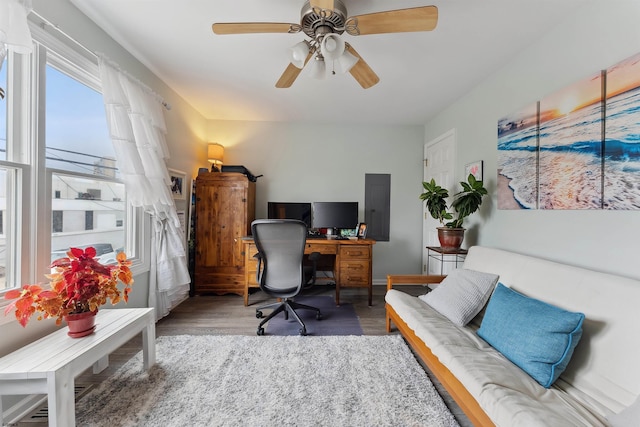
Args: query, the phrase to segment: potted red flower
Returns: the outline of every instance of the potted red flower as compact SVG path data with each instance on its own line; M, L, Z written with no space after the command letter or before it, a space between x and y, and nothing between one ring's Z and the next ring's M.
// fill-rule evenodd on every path
M50 289L37 284L25 285L20 289L10 290L5 295L5 299L15 299L5 310L5 315L15 308L15 316L24 328L33 314L39 311L38 320L45 318L56 318L56 324L60 325L64 317L70 327L70 336L84 336L93 332L93 319L99 307L109 301L115 305L122 299L127 303L133 279L130 267L131 263L123 252L118 254L116 264L104 265L97 260L95 248L89 247L85 249L72 248L67 252L67 256L54 261L50 267L56 271L45 276L50 280ZM73 332L72 321L78 317L83 318L89 316L91 326L81 326L82 330ZM117 285L120 281L125 285L121 291Z

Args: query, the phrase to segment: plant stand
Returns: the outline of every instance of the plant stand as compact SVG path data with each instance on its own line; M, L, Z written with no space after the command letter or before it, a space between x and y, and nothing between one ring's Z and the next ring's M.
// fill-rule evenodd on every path
M427 260L426 273L427 275L431 274L429 267L431 257L435 260L440 262L440 275L445 274L444 269L444 264L454 264L455 268L458 268L458 265L463 263L469 250L463 249L453 249L441 247L427 246Z

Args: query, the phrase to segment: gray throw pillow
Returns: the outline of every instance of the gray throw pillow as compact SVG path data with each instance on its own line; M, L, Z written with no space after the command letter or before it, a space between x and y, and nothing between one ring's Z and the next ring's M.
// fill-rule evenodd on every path
M494 274L465 269L455 269L433 290L419 298L458 326L464 326L472 320L482 309L487 302L500 276Z

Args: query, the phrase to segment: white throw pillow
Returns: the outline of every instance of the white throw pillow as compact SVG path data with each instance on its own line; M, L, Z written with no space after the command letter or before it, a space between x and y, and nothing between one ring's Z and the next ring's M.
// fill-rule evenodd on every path
M634 403L617 414L611 415L607 417L607 421L609 421L612 427L637 427L640 419L640 395Z
M465 269L454 269L433 291L418 297L458 326L464 326L472 320L481 310L487 302L498 280L498 275Z

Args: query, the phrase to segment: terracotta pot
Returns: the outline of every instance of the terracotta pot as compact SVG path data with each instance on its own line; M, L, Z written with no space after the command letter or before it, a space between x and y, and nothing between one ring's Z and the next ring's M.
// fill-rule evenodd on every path
M460 228L438 227L438 238L440 242L441 247L446 249L455 250L460 248L464 238L465 228Z
M92 312L86 312L74 314L64 316L68 326L68 335L73 338L78 338L86 336L92 334L95 328L95 318L97 311Z

